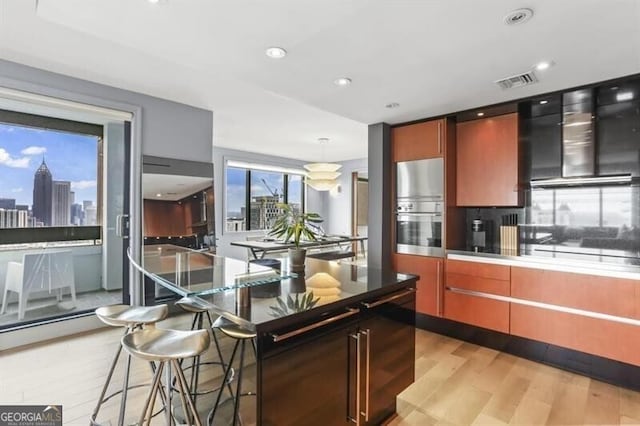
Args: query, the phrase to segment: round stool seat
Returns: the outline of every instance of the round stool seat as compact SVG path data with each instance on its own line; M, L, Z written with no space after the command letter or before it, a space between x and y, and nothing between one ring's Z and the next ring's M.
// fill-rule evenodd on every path
M226 335L232 338L237 339L254 339L258 334L254 331L249 330L236 324L221 316L214 322L213 327L218 329Z
M206 350L210 343L209 333L206 329L191 331L156 329L158 328L147 328L125 335L122 339L122 344L126 351L132 355L150 361L166 361L194 357L200 354Z
M129 326L139 324L143 325L148 324L153 324L166 318L168 314L168 309L167 305L149 306L133 306L120 304L101 307L95 311L97 317L105 324L118 327L123 326Z
M194 313L203 313L209 310L193 299L188 297L184 297L181 299L174 303L186 311Z

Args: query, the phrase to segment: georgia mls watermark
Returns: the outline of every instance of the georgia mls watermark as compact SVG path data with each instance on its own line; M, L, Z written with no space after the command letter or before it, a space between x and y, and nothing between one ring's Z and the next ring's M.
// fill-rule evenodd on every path
M0 405L0 426L62 426L62 405Z

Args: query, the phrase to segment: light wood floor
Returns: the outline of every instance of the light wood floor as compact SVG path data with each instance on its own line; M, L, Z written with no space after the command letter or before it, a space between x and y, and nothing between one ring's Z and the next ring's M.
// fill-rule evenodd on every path
M640 424L640 394L496 351L424 331L418 329L416 345L416 382L398 397L398 417L391 420L390 425L457 425L480 424L492 425L515 424L529 425L548 424L560 425L589 424L601 425ZM0 404L63 404L64 425L87 425L121 333L117 328L58 340L17 350L0 352ZM118 398L105 404L99 418L105 424L116 425ZM148 364L133 360L132 381L147 382L150 376ZM143 403L146 389L132 391L128 411L138 414ZM166 320L159 327L188 328L190 317L182 316ZM121 370L116 370L114 377L120 381ZM219 371L213 370L204 375L216 376ZM223 342L223 350L229 352L228 342ZM152 424L164 424L159 418ZM129 418L132 423L136 416L132 414Z
M416 343L416 381L397 398L398 415L388 425L505 425L509 424L528 425L575 425L584 424L597 425L640 424L640 393L621 388L493 350L439 335L419 330Z

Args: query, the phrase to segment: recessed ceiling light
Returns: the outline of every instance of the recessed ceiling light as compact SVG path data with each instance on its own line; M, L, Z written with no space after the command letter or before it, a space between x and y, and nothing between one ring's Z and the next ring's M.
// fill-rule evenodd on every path
M146 0L149 2L147 3L156 4L163 4L167 3L168 0Z
M156 197L160 197L163 195L161 193L157 193L156 196Z
M318 142L321 143L325 143L329 142L330 139L325 137L321 137L323 138L318 138Z
M542 100L538 103L542 105L549 103L548 102L548 100Z
M484 112L479 112L478 111L477 116L480 117L484 116Z
M396 108L400 106L400 104L396 102L391 102L393 103L386 104L385 107L388 108L393 109L391 108Z
M553 62L547 61L542 61L535 65L536 70L540 71L544 71L550 68L553 64Z
M520 8L522 9L517 9L508 13L503 19L505 24L510 25L515 25L522 24L530 20L533 15L533 10L528 8Z
M352 82L353 81L349 78L345 77L342 77L335 80L334 79L334 84L336 84L338 86L347 86L351 84Z
M279 47L270 47L266 49L265 54L269 57L275 59L279 59L283 58L287 55L287 51L283 48Z

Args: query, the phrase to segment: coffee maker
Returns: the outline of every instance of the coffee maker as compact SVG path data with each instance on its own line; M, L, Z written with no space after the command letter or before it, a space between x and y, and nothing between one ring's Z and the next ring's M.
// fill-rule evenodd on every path
M482 252L491 251L492 237L491 239L492 222L489 220L483 220L478 218L472 221L472 250L475 252Z

